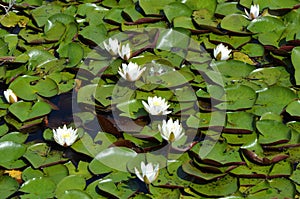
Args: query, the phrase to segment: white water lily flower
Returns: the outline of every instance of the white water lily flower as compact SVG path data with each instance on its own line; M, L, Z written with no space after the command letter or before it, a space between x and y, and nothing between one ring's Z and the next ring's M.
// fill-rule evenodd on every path
M148 97L148 104L144 101L142 101L143 104L146 111L152 115L167 115L167 114L171 113L171 111L167 111L170 105L168 105L168 103L163 98L155 96L156 97Z
M245 13L247 18L251 20L256 19L259 15L259 5L257 4L253 5L251 5L250 9L250 13L248 13L248 12L245 8Z
M142 68L135 63L130 62L129 64L122 63L122 67L121 69L120 67L118 72L121 76L123 78L128 81L132 82L137 80L141 77L142 73L146 70L146 67Z
M18 101L18 99L16 95L11 89L6 89L8 90L4 91L4 96L8 103L14 103Z
M104 42L103 43L104 46L106 50L107 51L113 56L114 56L118 55L119 49L119 41L117 39L113 39L109 38L108 43L108 44Z
M76 140L78 136L77 131L77 129L72 129L72 127L68 128L67 127L65 124L62 129L60 127L55 130L53 130L53 136L55 141L62 146L69 146L73 144Z
M221 42L214 50L214 57L218 60L228 60L230 57L231 50L229 50L227 46L224 46Z
M173 142L179 140L184 134L183 129L181 124L179 124L179 120L173 121L171 117L168 121L167 123L165 119L164 121L163 119L162 126L158 125L158 128L160 132L162 137L166 140L170 142Z
M128 42L126 45L122 45L120 44L118 51L119 56L123 59L126 60L128 60L131 56L131 50Z
M147 184L149 184L156 180L157 176L158 178L159 170L159 164L156 165L154 169L154 165L151 163L145 164L142 160L141 165L141 174L139 171L135 166L134 170L135 168L135 173L139 179Z

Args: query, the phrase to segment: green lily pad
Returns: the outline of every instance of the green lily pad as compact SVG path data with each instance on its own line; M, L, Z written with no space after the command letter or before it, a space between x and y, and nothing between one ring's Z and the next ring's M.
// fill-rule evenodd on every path
M296 47L292 50L292 54L291 56L292 60L292 64L293 64L295 70L294 77L297 85L299 85L300 83L300 69L298 64L300 60L300 47Z
M260 183L248 190L247 191L248 197L251 198L261 199L266 198L277 198L279 193L282 198L294 198L295 196L295 188L294 184L287 179L283 178L276 178L274 179L267 181L269 182Z
M5 27L16 27L14 26L19 25L19 27L25 27L29 21L29 17L28 19L27 17L23 15L24 16L20 15L16 15L18 14L14 12L11 12L11 11L4 15L1 15L2 21L1 19L1 24Z
M67 63L69 67L71 67L75 66L80 63L83 58L84 54L84 51L80 44L79 44L72 42L73 43L69 43L65 45L64 45L58 49L58 54L59 52L60 57L68 58L68 62Z
M227 174L221 173L215 174L217 173L211 173L202 171L194 166L191 162L184 162L182 166L183 171L190 175L198 178L202 180L208 181L211 180L215 180Z
M59 22L55 22L53 25L51 21L47 21L47 22L44 28L45 36L45 40L53 42L53 41L57 41L60 40L64 33L65 33L66 29L65 25Z
M251 39L251 37L249 36L231 36L225 35L209 34L209 40L212 41L216 41L220 43L223 43L228 44L234 48L235 49L237 49L238 48L244 44L248 43Z
M26 151L26 147L23 145L16 143L12 141L4 141L0 142L0 163L10 162L16 160L22 156L25 152Z
M276 114L280 114L285 106L290 103L293 99L297 98L296 94L291 90L288 88L278 86L274 86L262 92L259 92L258 97L251 111L255 114L257 115L261 115L267 112L272 112Z
M13 90L17 96L25 100L30 100L28 101L34 100L37 98L37 94L42 96L45 97L51 97L57 94L58 93L58 89L57 85L53 80L49 78L41 79L39 77L33 76L23 76L19 77L11 83L9 88Z
M92 175L89 170L88 167L89 169L89 164L88 162L80 161L77 166L76 168L75 165L71 162L66 163L65 165L67 168L69 175L76 175L84 177L86 179L88 179L92 177Z
M229 175L227 175L222 178L219 179L219 180L208 183L202 184L198 184L192 183L190 186L193 190L206 196L215 197L219 197L226 196L232 194L238 190L238 182L237 178L232 177Z
M224 17L221 22L221 26L222 28L233 32L240 33L247 33L247 27L250 22L250 21L243 16L244 15L238 14L232 14Z
M299 113L300 105L300 101L298 100L296 101L294 101L289 104L288 105L286 108L286 112L290 114L291 116L300 117L300 111Z
M224 131L227 132L236 133L234 132L241 133L251 133L254 129L252 124L254 120L254 116L252 114L245 112L227 112L227 120L226 125Z
M159 14L160 10L163 10L164 6L169 4L170 3L174 2L174 0L168 0L161 2L163 1L155 0L140 0L139 3L139 4L145 13L145 14L149 15L147 14Z
M209 144L212 145L211 151L210 151L206 154L205 155L199 154L201 159L205 162L208 162L212 164L213 165L220 165L218 166L225 165L229 165L243 162L237 149L230 146L227 143L223 142L224 143L218 142L208 141ZM200 143L200 145L199 143L200 149L202 144ZM199 150L197 153L198 153L201 151ZM192 150L196 150L196 147L195 149Z
M251 21L247 28L250 31L254 33L270 32L276 30L285 28L283 23L280 19L273 17L269 16L265 16ZM268 28L265 27L268 26Z
M9 107L9 111L14 115L22 122L36 118L46 115L51 112L51 108L50 105L44 102L40 102L40 101L33 104L30 102L29 102L20 101L13 104Z
M82 190L84 189L86 185L86 181L85 180L82 176L74 175L69 175L62 179L57 185L57 187L55 191L55 196L59 198L64 195L65 192L69 190L77 189L78 190Z
M195 115L191 115L187 120L187 122L186 122L189 127L196 128L206 129L211 128L216 128L221 127L221 128L225 126L226 118L225 112L217 111L213 111L215 112L207 113L198 113Z
M138 183L133 181L125 182L120 182L116 184L111 180L103 180L99 182L98 187L100 190L104 192L109 194L112 198L112 196L119 198L127 198L131 196L137 191L138 187Z
M223 16L229 15L234 13L239 14L243 14L238 8L238 2L225 2L223 3L218 3L216 8L215 13L219 15L225 15Z
M284 1L276 0L254 0L253 3L254 4L259 4L261 9L264 8L274 9L278 9L293 8L293 6L297 4L298 2L295 0L288 0Z
M98 25L88 26L84 27L79 33L81 35L86 39L93 41L96 44L100 45L103 41L107 39L106 34L107 36L107 31L106 27L102 24L96 24Z
M259 135L259 143L264 144L274 144L282 142L288 142L291 136L290 129L285 125L281 122L270 120L261 120L256 122L256 126L261 135Z
M44 169L43 168L44 176L49 178L55 182L57 184L59 182L64 178L69 175L68 170L65 165L60 164L55 165L46 167Z
M16 143L20 144L24 143L27 139L28 138L28 134L24 133L16 132L9 132L11 133L7 134L0 138L0 141L12 141Z
M239 86L233 86L225 88L226 94L222 96L222 100L225 100L225 102L223 102L217 105L214 106L221 109L233 110L236 110L250 108L254 105L256 100L257 96L256 92L251 88L247 86L241 85Z
M207 9L203 8L204 9L200 9L193 12L193 19L198 25L202 27L206 27L211 28L211 27L215 28L217 25L216 20L215 22L214 17L213 12L212 12Z
M137 154L136 152L131 149L122 147L110 147L112 148L108 148L100 152L95 158L102 163L107 166L111 168L116 169L122 171L127 171L127 162L134 158ZM120 163L120 159L122 159L122 160Z
M269 176L274 177L286 177L290 176L293 172L292 170L292 166L290 162L288 161L281 161L275 164L274 165L269 174Z
M240 61L234 60L230 60L226 61L220 61L212 63L211 66L214 70L220 72L223 76L228 77L235 77L233 78L240 77L238 78L247 77L255 68L255 67L251 65Z
M9 176L1 176L0 179L0 193L2 198L8 198L18 190L19 186L18 182L16 180Z
M34 69L38 66L45 63L46 62L57 59L49 52L44 50L34 49L35 50L31 50L27 53L29 57L29 63L28 68L30 69Z
M223 137L225 138L228 144L241 145L243 145L249 142L249 140L255 140L257 138L257 134L254 132L250 133L252 134L244 134L246 133L238 134L228 134L223 133L222 136Z
M26 197L33 198L40 198L38 197L46 198L50 198L54 197L54 193L56 186L56 185L53 181L48 178L42 177L38 177L40 178L34 178L27 181L23 183L20 189L21 192L27 193L26 196Z
M255 70L250 73L248 77L251 79L258 79L265 82L266 83L270 86L276 84L280 78L281 76L281 72L279 68L275 67L272 67L268 68L260 68Z
M32 15L34 19L38 26L39 27L41 27L45 25L49 17L54 14L59 13L62 8L61 6L57 5L56 5L51 4L46 6L46 5L35 8L37 9L32 10Z
M295 171L293 171L293 173L290 177L290 179L294 182L298 184L300 184L300 164L298 164Z
M259 57L263 56L265 51L263 46L259 44L252 43L248 43L242 47L241 52L245 53L246 54L250 57Z
M112 144L112 143L116 141L116 137L110 134L102 132L99 132L94 139L93 141L92 137L87 133L84 133L82 137L76 142L71 146L76 152L82 153L91 157L95 157L98 153L102 151ZM102 143L101 145L97 144L97 142L101 142Z
M171 21L176 17L183 16L190 17L192 13L192 11L189 7L182 3L176 2L174 2L166 5L163 10L169 22L173 22Z
M38 168L44 165L46 165L61 162L65 161L67 160L62 157L62 152L58 151L50 151L51 149L45 144L47 143L37 143L39 144L35 144L28 147L26 152L24 155L25 158L31 163L34 168Z
M68 190L63 193L60 197L62 199L92 199L92 197L88 194L83 191L75 189L74 190L72 189L73 190Z

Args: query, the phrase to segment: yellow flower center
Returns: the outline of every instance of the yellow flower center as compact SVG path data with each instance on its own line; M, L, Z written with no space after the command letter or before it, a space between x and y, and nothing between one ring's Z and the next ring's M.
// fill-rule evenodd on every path
M155 106L161 106L161 102L160 101L156 101L152 104Z
M71 136L69 132L62 134L62 138L67 139L69 139Z

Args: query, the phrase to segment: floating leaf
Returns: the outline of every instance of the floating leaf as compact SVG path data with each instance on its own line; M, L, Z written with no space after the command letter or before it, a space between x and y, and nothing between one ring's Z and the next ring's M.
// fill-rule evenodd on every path
M40 197L45 198L50 198L54 197L54 193L56 186L56 185L51 179L43 177L38 177L40 178L34 178L27 181L21 186L20 191L27 193L26 196L27 197L36 198Z
M219 180L208 183L202 184L198 184L192 183L190 186L193 190L207 196L216 197L226 196L232 194L238 190L238 182L237 178L231 177L230 175L226 175L225 177L219 179Z
M137 155L138 154L134 151L128 148L120 147L110 147L112 148L108 148L100 152L95 158L102 163L107 166L111 168L120 170L121 171L126 171L127 169L127 162L129 161ZM121 163L120 160L120 159L122 159Z
M170 3L174 2L174 0L166 0L162 2L163 1L155 0L143 0L139 1L139 3L141 7L145 13L145 14L149 15L147 14L158 14L160 10L161 10L165 7L164 6Z
M9 176L1 176L0 179L0 190L1 198L8 198L18 190L19 186L18 182L16 180Z
M299 113L300 107L300 101L298 100L296 101L294 101L289 104L288 105L286 108L286 112L290 114L291 116L300 117L300 111Z
M32 164L34 168L38 168L44 165L52 164L55 163L64 161L67 159L62 158L62 152L56 151L50 151L50 148L45 144L47 143L37 143L39 144L30 145L32 146L28 147L26 152L24 155L25 158Z
M250 108L254 105L255 102L257 97L255 91L251 88L247 86L242 85L240 86L235 86L227 87L225 90L226 92L224 96L222 96L223 100L225 100L226 101L214 106L221 109L233 110L237 110L241 109Z
M20 144L16 143L12 141L1 141L0 144L0 163L10 162L16 160L22 156L25 152L26 151L26 147Z
M272 112L276 114L280 114L285 106L289 103L294 99L296 98L296 94L291 90L288 88L276 86L274 86L262 92L259 92L258 97L253 107L252 108L252 112L257 115L261 115L267 112Z
M274 144L282 142L286 142L290 139L291 133L290 135L290 130L287 126L280 122L271 120L261 120L256 122L256 126L259 131L262 134L260 135L259 136L259 143L264 144Z
M222 28L233 32L240 33L247 33L247 29L246 29L249 23L249 20L244 17L243 15L239 14L232 14L224 17L221 22L221 26Z
M292 54L291 56L293 65L295 70L294 77L297 85L299 85L300 83L300 71L299 64L298 64L300 61L300 47L296 47L292 50Z
M46 115L46 114L50 113L51 109L50 105L44 102L37 102L34 104L33 104L30 102L29 102L20 101L13 104L9 107L9 111L13 114L22 122L29 120Z
M82 176L74 175L69 175L62 179L57 185L57 187L55 191L55 196L59 198L63 195L66 191L75 189L79 190L83 190L84 189L86 185L86 181L85 180Z
M172 3L171 3L165 6L163 10L169 22L173 22L171 21L176 17L183 16L190 17L192 13L192 11L189 7L182 3L176 2Z

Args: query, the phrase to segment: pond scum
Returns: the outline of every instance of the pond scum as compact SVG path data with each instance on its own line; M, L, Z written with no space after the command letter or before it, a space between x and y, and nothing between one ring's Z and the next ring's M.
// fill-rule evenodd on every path
M171 198L276 199L299 198L300 188L300 102L299 98L300 70L300 0L97 0L64 1L18 0L12 1L6 0L0 2L0 82L0 198L81 198L135 198Z

